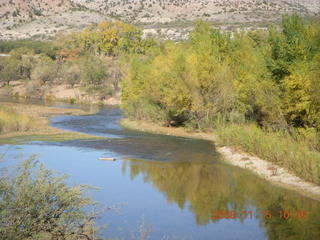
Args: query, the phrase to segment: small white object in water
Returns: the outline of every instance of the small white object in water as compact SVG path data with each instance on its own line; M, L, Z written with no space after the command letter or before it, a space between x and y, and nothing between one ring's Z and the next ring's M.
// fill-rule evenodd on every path
M101 160L105 160L114 161L117 159L112 157L110 157L112 158L102 157L97 159Z

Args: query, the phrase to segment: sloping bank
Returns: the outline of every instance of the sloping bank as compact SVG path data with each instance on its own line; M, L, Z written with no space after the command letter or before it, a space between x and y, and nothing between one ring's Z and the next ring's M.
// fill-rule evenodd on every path
M120 122L122 126L130 129L148 132L169 135L209 140L214 142L216 146L216 150L223 155L226 161L233 165L250 170L259 176L271 182L293 190L320 201L320 186L305 180L291 173L284 168L274 163L262 159L251 154L246 153L240 150L245 148L240 148L225 146L221 142L227 142L216 135L212 133L196 132L190 132L183 128L175 128L163 127L150 122L136 121L126 119L122 119ZM230 145L234 145L231 141Z
M71 87L70 85L66 84L51 84L53 85L46 84L42 85L36 81L30 81L19 80L15 81L11 81L9 86L0 86L0 96L9 98L11 97L20 98L43 99L55 101L61 101L73 103L94 104L116 105L120 104L120 92L114 92L113 96L105 95L100 95L96 93L92 92L90 94L83 90L79 84Z
M28 141L64 141L78 139L96 139L100 137L82 133L59 129L50 126L49 118L58 115L76 115L91 114L95 112L95 111L89 113L80 109L64 108L43 106L43 105L26 104L7 102L0 102L0 144L14 143Z

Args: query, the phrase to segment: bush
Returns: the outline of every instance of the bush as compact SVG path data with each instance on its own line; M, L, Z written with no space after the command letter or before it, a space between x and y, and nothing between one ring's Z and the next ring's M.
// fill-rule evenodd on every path
M86 60L82 66L82 85L86 87L90 87L94 88L100 86L103 82L106 77L106 70L104 65L103 67L103 63L100 60L91 58L92 59Z
M37 54L41 53L46 55L53 59L55 59L56 55L56 53L60 48L56 46L51 42L36 41L30 40L16 40L14 41L0 41L0 52L4 53L8 53L15 49L22 48L26 48L32 50Z
M80 66L74 63L70 64L67 64L63 65L62 71L60 74L63 81L70 85L72 87L75 85L80 83L81 77L81 73Z
M121 75L119 67L115 64L111 62L115 60L113 59L95 57L91 57L88 59L79 59L78 63L81 70L81 85L87 93L97 95L102 97L107 96L112 96L115 92L119 90L118 87L118 83L120 79Z
M165 123L167 119L166 112L154 103L148 100L144 99L140 99L133 101L128 104L124 105L122 105L122 107L126 115L139 120L146 120L156 122Z
M40 59L40 60L33 70L32 69L31 78L34 80L36 80L43 84L49 83L54 81L56 79L58 71L58 67L56 63L50 59L46 57L44 57Z
M84 207L89 206L93 204L89 198L84 196L87 187L81 186L77 186L69 187L65 182L67 176L54 176L53 172L44 168L44 166L36 161L32 158L25 161L19 169L16 177L12 179L2 178L0 182L0 234L2 239L18 240L37 239L92 239L92 223L91 219L95 217L89 214L84 211Z

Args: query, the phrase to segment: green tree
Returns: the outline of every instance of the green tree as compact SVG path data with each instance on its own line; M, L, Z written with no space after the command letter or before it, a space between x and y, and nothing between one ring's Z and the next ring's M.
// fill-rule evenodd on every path
M81 84L89 91L97 90L97 89L101 88L102 84L103 84L106 77L106 68L102 61L100 59L91 57L93 58L86 60L85 59L82 66L81 79Z
M318 22L312 22L306 24L300 16L296 15L289 16L285 15L282 20L282 30L280 33L275 27L271 26L269 30L269 41L271 48L271 57L268 61L268 66L274 77L277 82L281 80L286 76L290 75L290 66L296 61L300 61L309 60L318 52L320 48L319 33L320 31Z
M34 80L38 81L42 84L46 84L52 82L56 79L58 72L58 65L53 60L46 56L41 56L37 59L37 63L36 66L32 69L31 78Z
M4 57L0 62L0 81L5 82L8 86L10 83L10 81L17 80L20 78L19 69L19 60L16 59L12 57Z
M75 63L71 62L73 63L68 63L64 64L62 70L60 74L64 81L72 87L74 87L75 84L79 84L81 80L81 70L79 64Z
M283 100L283 111L285 112L288 122L292 123L296 127L312 127L320 129L320 100L319 96L320 92L320 63L318 59L313 62L302 62L292 65L292 74L284 79L283 84L284 93Z

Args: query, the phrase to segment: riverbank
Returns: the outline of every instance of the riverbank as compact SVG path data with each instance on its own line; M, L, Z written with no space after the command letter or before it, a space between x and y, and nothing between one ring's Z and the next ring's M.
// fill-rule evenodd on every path
M7 85L0 87L0 96L6 97L25 98L29 98L46 99L56 101L60 101L72 103L89 104L120 105L120 92L115 93L111 98L111 96L107 97L93 94L89 94L82 90L79 85L74 85L72 88L69 84L47 85L41 85L35 81L30 81L19 80L15 81L11 81L9 86Z
M22 141L64 141L76 139L96 139L101 137L76 132L58 129L50 126L49 123L49 118L58 115L77 115L90 114L80 109L64 108L52 107L30 104L26 104L7 102L0 102L2 112L0 118L3 130L0 133L0 143L14 143Z
M186 129L182 128L163 127L152 123L140 121L134 121L127 119L122 119L120 122L121 125L129 129L167 135L178 136L190 138L205 139L214 142L216 146L216 150L222 155L223 155L226 161L232 165L247 169L264 179L273 183L298 192L312 198L320 201L320 186L302 179L290 173L285 169L275 164L239 150L232 147L222 145L218 137L212 132L207 133L201 132L187 131Z

